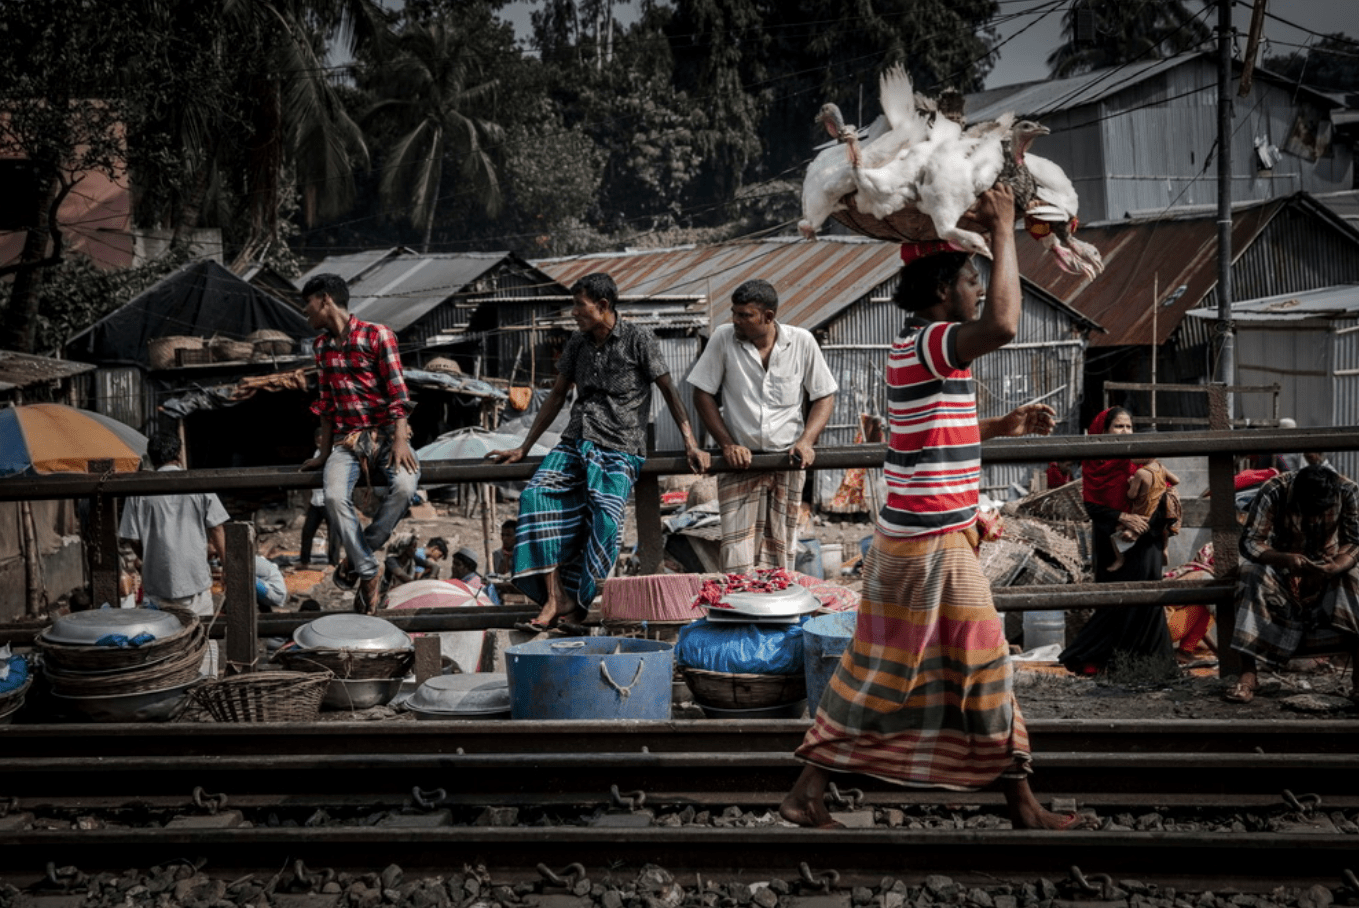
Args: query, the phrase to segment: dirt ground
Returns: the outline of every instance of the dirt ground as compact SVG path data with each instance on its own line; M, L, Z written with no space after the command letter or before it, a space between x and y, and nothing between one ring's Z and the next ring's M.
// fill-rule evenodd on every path
M1158 719L1207 720L1262 719L1338 721L1359 719L1359 709L1347 696L1354 686L1351 669L1342 662L1302 660L1283 672L1262 672L1259 691L1251 704L1229 703L1222 696L1230 682L1219 678L1216 667L1202 667L1183 672L1177 677L1151 679L1145 670L1092 678L1073 676L1054 663L1018 663L1016 689L1021 708L1027 717L1049 719ZM483 522L480 515L468 516L456 505L433 503L418 507L399 525L396 536L416 532L422 543L435 535L445 537L453 551L464 545L483 552ZM257 517L259 551L270 558L297 554L302 520L300 511L261 512ZM313 598L324 608L347 607L353 594L339 589L329 579L329 570L305 572L284 568L292 593L287 608L296 611L305 599ZM869 523L827 521L813 523L814 532L823 543L840 542L847 554L857 552L857 541L872 532ZM499 522L515 513L514 503L501 503L491 527L492 547L497 545ZM637 535L630 507L623 546L625 551L634 544ZM857 578L841 577L845 584L857 589Z

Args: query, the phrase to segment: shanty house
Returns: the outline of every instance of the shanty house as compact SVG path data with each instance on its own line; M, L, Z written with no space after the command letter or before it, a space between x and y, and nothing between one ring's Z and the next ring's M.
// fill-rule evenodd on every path
M1160 216L1179 208L1215 205L1218 192L1213 151L1217 141L1218 67L1216 54L1199 52L1093 71L1079 76L1004 87L968 96L966 110L970 122L989 120L1009 111L1042 122L1052 133L1035 141L1032 151L1061 165L1079 193L1081 223ZM1329 96L1257 68L1246 97L1234 97L1231 134L1231 193L1233 202L1261 201L1301 193L1330 193L1354 188L1353 125L1333 122L1338 103Z
M1236 342L1236 383L1242 385L1279 385L1278 415L1293 418L1299 427L1351 426L1359 423L1359 282L1315 290L1246 300L1232 305ZM1273 421L1277 416L1268 401L1258 395L1243 395L1237 410L1242 417L1256 421ZM1359 451L1327 452L1339 471L1348 477L1359 475ZM1205 334L1218 322L1216 309L1191 310L1186 325L1200 325Z
M1216 311L1218 304L1217 223L1215 210L1196 209L1157 217L1092 225L1081 230L1081 236L1102 251L1106 271L1092 282L1063 273L1037 243L1019 242L1020 272L1108 331L1091 335L1086 378L1086 400L1081 422L1087 423L1102 406L1104 381L1204 384L1215 376L1213 320L1184 318L1192 310ZM1232 217L1232 294L1235 299L1258 299L1317 290L1359 282L1359 229L1304 192L1289 197L1234 206ZM1161 393L1155 397L1159 417L1207 420L1206 395ZM1139 420L1149 419L1152 404L1147 393L1111 397L1111 402L1129 404Z
M311 397L296 371L312 363L304 345L314 334L299 311L240 279L215 261L201 260L184 266L67 342L65 356L97 366L85 406L114 417L148 435L175 427L172 418L185 415L184 428L190 465L201 468L264 465L301 461L312 452L311 432L304 418ZM255 395L234 406L215 390L247 376L261 378L280 371L293 373L296 380L278 385L286 390ZM200 404L167 415L164 405L191 394Z
M898 245L856 237L827 237L815 242L783 238L538 261L537 266L566 285L592 270L611 273L625 298L637 301L692 296L695 308L707 316L709 330L728 318L732 290L748 279L768 280L779 292L778 320L814 331L840 387L831 421L820 442L826 445L854 444L866 418L883 417L886 412L884 369L888 350L905 317L891 302L900 266ZM1006 350L982 360L975 367L981 416L997 416L1020 404L1039 400L1053 406L1065 432L1076 432L1075 413L1081 398L1086 336L1099 325L1071 309L1035 284L1023 281L1024 309L1019 336ZM699 337L687 342L661 340L674 375L685 376L700 352ZM1003 494L1013 483L1026 483L1032 467L998 465L988 468L982 483L992 492ZM843 479L843 471L819 470L814 497L817 504L829 508ZM667 414L657 416L657 449L678 449L678 437Z

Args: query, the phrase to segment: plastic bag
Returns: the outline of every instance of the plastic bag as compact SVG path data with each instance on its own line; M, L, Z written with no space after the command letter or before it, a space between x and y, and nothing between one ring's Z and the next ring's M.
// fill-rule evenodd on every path
M680 666L714 671L765 674L798 674L804 671L802 624L811 616L804 616L797 625L769 625L728 623L714 624L703 618L680 629L674 655Z

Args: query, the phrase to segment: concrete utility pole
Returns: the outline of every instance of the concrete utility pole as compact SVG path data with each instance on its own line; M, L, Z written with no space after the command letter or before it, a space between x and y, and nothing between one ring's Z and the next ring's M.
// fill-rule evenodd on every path
M1231 271L1232 259L1232 53L1233 35L1231 15L1233 0L1218 0L1219 97L1218 108L1218 328L1220 335L1216 380L1229 386L1235 382L1234 326L1231 309L1232 301ZM1235 415L1233 396L1228 395L1226 403L1227 416L1229 420Z

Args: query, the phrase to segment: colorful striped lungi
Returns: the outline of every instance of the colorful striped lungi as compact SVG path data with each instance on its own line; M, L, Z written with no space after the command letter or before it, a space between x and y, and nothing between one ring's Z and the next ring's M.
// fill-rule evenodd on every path
M1021 778L1031 770L1027 732L1014 694L1008 646L975 552L976 531L971 529L944 534L898 539L876 533L865 563L863 592L854 638L844 653L796 757L828 770L861 773L902 785L967 790L983 787L1000 777Z
M1352 569L1332 577L1299 579L1274 568L1243 559L1236 588L1235 605L1236 623L1231 648L1271 666L1285 666L1303 644L1312 651L1333 650L1339 652L1349 651L1355 634L1359 632L1359 570Z
M728 573L746 574L757 568L793 568L796 548L797 529L805 472L800 470L730 472L716 475L722 536L720 559L721 569Z
M610 573L617 558L625 508L645 458L602 447L584 439L564 439L547 455L520 497L514 560L514 585L536 603L544 604L548 597L548 573L559 568L564 591L582 608L588 608L595 596L598 584Z

